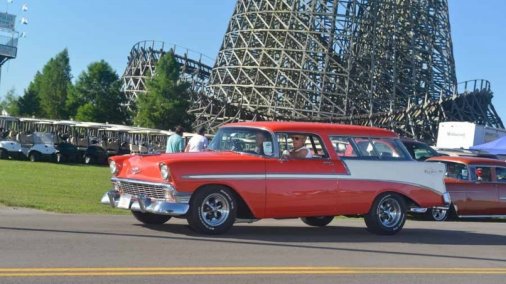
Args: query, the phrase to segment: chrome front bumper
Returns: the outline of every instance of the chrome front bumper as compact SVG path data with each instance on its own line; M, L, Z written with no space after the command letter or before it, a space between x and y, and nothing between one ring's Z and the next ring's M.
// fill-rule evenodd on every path
M189 208L189 204L185 203L172 203L154 199L149 198L142 196L133 196L128 207L130 208L120 208L124 209L146 213L150 213L162 215L179 216L184 215L188 212ZM121 197L119 192L115 190L111 190L106 192L101 199L101 203L104 204L109 205L114 208L118 208L118 205Z

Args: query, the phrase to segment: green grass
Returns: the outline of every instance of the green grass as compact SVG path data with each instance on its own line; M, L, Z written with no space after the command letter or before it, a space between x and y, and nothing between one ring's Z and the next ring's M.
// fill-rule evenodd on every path
M115 210L108 206L100 204L100 200L104 193L111 188L109 167L99 166L72 165L48 163L35 163L26 161L0 160L0 203L9 206L32 208L55 212L66 213L101 214L127 214L125 210Z

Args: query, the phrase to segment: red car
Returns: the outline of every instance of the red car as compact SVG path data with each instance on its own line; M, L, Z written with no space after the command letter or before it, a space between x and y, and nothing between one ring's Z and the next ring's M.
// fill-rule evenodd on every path
M412 160L395 133L379 128L319 123L285 122L245 122L225 125L219 129L206 152L150 155L129 155L110 157L113 189L106 193L101 201L114 207L130 210L139 221L148 224L163 224L173 217L186 218L192 230L206 234L217 234L226 232L236 222L249 222L264 218L301 218L303 222L311 226L326 226L337 215L360 215L364 217L368 230L380 234L394 234L401 230L406 220L406 211L412 208L448 207L449 201L443 181L444 166L436 163L420 163Z
M446 167L445 182L447 190L451 196L452 205L449 210L439 209L429 209L427 215L430 219L438 221L443 221L452 216L471 218L476 217L506 217L506 162L501 160L475 157L464 157L440 156L430 158L425 161L430 162L439 162L444 163Z

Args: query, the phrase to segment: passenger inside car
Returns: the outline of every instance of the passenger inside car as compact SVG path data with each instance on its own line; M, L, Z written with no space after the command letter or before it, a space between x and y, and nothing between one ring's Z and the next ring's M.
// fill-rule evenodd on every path
M255 147L254 152L258 154L263 155L271 156L272 154L272 143L270 135L267 132L263 131L257 131L255 135Z
M488 182L492 181L491 170L491 168L487 167L477 167L475 170L475 177L473 177L473 180L481 182Z

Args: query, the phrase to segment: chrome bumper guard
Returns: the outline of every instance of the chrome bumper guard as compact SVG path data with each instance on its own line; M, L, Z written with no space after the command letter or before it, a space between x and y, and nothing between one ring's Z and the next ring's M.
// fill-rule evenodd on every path
M172 203L154 199L146 198L144 195L131 197L133 198L130 203L129 210L162 215L179 216L184 215L188 212L189 204L185 203ZM104 204L109 205L114 208L117 208L120 199L120 195L118 191L114 190L109 190L111 191L106 192L101 199L101 203Z
M428 209L427 208L411 207L413 208L409 208L409 211L415 213L426 213Z

